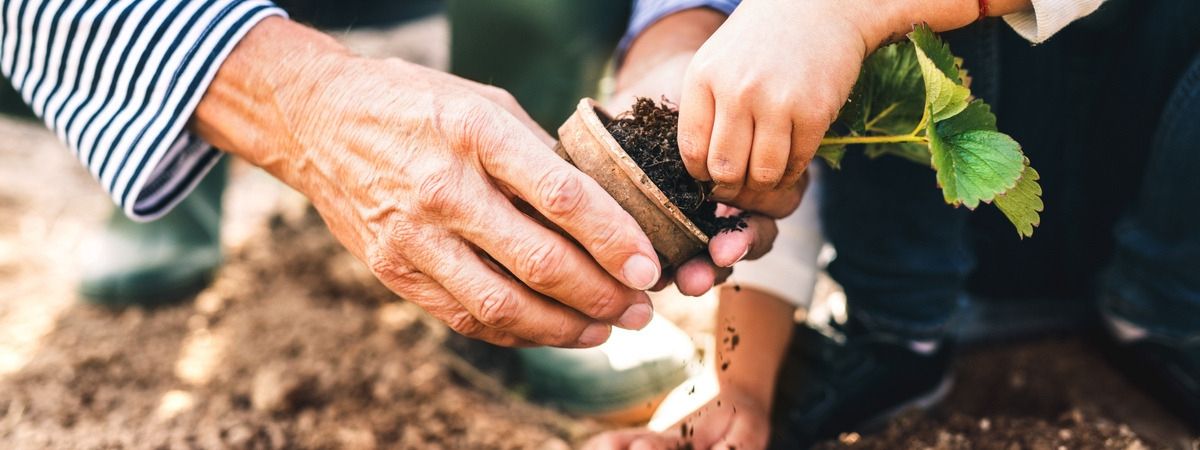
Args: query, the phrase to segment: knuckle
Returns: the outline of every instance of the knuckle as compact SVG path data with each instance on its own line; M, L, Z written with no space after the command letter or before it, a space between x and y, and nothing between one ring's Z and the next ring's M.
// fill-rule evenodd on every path
M742 183L744 174L738 168L732 159L719 155L715 155L709 158L709 174L714 181L725 184L737 185Z
M435 173L425 176L418 185L417 198L418 209L424 212L439 214L456 210L461 204L458 189L458 183L444 173Z
M528 252L522 256L518 266L528 286L536 290L544 292L554 286L560 281L559 272L564 255L563 250L552 242L538 243Z
M367 251L364 258L369 271L386 286L394 287L417 284L427 281L427 277L414 267L403 260L399 252L389 240L372 245Z
M493 136L498 128L494 124L495 113L494 108L487 99L481 95L457 100L453 100L442 106L436 111L434 119L439 131L443 136L447 136L459 152L485 151L490 149Z
M598 296L589 304L588 304L584 313L593 318L605 320L616 320L624 311L625 303L620 300L620 293L611 290L610 291Z
M705 159L705 150L702 143L703 139L700 135L700 132L689 127L685 128L681 127L677 138L681 156L685 161L698 162L703 162Z
M775 167L758 167L750 169L748 185L755 190L763 190L772 188L778 183L783 175L783 170Z
M452 330L466 337L475 338L481 336L485 329L484 325L467 311L463 310L457 312L450 316L446 323Z
M545 335L543 344L556 346L567 347L575 345L583 333L584 328L573 323L569 317L563 316L553 328L553 330L547 337Z
M629 242L633 242L626 234L619 221L608 221L604 226L593 231L590 253L595 254L613 256L626 256L637 251L631 247L627 252L623 247Z
M737 104L743 104L750 101L756 102L761 101L760 97L771 97L762 95L766 90L766 82L759 77L755 76L742 76L735 82L736 90L736 94L729 100Z
M560 217L567 217L571 216L580 210L584 203L583 187L579 176L566 168L556 168L546 172L538 182L537 191L543 206L549 214Z
M478 317L478 321L487 327L503 329L507 328L514 324L518 317L518 300L514 291L506 287L500 286L489 289L483 293Z

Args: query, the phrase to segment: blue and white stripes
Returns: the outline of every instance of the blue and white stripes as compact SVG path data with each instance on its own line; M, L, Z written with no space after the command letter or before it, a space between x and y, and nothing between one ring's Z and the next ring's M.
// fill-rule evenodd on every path
M146 221L161 216L186 195L219 158L220 153L184 128L224 59L245 33L261 20L284 12L267 0L0 0L0 69L35 112L75 154L130 217Z

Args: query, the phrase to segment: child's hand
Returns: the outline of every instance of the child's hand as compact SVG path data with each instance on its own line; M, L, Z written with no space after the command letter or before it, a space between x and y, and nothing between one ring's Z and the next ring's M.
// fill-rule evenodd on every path
M725 387L721 394L666 431L658 433L645 429L619 430L602 434L590 440L582 448L586 450L640 450L684 448L689 442L694 449L725 449L754 450L766 448L769 435L769 410L750 396Z
M834 1L745 0L696 54L687 71L680 101L679 146L689 173L697 179L714 181L714 198L732 201L742 190L765 191L790 187L798 182L817 149L819 142L848 96L868 50L879 43L870 41L876 27L864 23L872 14L862 15L861 2Z

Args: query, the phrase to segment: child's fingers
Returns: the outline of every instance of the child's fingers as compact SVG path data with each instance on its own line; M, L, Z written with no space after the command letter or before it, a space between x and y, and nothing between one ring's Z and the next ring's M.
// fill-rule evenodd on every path
M749 111L739 105L737 100L719 100L716 104L716 118L713 122L713 139L708 145L708 176L713 179L713 199L726 200L736 197L745 184L746 166L750 159L750 145L754 137L754 120Z
M668 448L666 442L658 433L645 429L628 429L603 433L589 440L580 448L584 450L611 450L664 449Z
M742 189L745 182L747 167L751 153L751 146L754 135L754 121L748 110L740 104L741 100L733 99L719 100L713 128L711 141L709 145L707 159L707 171L714 184L712 195L716 200L729 200L735 198Z
M743 210L759 213L777 219L783 218L793 213L799 205L808 183L801 182L794 184L789 187L760 192L749 190L743 190L738 197L729 203Z
M711 289L717 282L721 274L719 270L708 257L696 257L682 264L676 271L676 285L681 294L694 297L702 295Z
M793 120L793 127L791 135L791 145L788 163L778 187L786 187L794 185L800 181L816 152L825 133L828 129L832 119L812 115L804 116L797 115Z
M769 425L766 420L760 420L748 418L744 418L735 420L726 433L723 439L711 448L725 450L757 450L766 448L769 435Z
M747 190L760 192L772 190L781 180L788 165L791 146L792 123L787 118L786 111L781 108L777 111L770 111L770 105L763 105L763 111L757 112L754 117L754 132L746 183Z
M754 214L746 218L747 227L743 230L720 233L712 238L709 243L709 252L713 263L720 267L730 267L743 259L757 259L770 250L777 235L778 228L774 220L761 215Z
M706 181L711 180L707 166L707 159L715 113L715 102L709 85L696 73L694 68L689 68L680 97L678 134L677 138L682 160L690 175L697 180Z

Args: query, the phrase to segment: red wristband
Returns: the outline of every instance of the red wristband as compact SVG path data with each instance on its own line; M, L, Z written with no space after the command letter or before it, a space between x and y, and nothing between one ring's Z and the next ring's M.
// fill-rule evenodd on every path
M982 20L988 17L989 5L989 0L978 0L979 10L979 15L977 20Z

